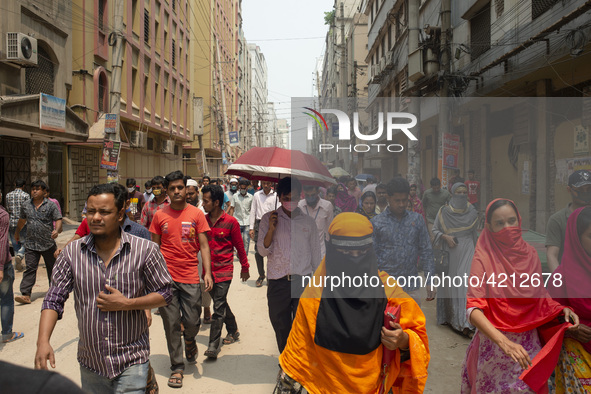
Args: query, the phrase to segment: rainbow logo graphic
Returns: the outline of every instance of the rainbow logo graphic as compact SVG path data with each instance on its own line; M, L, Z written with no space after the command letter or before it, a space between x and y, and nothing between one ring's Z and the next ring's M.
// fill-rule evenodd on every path
M302 112L305 114L309 116L316 121L320 129L321 131L322 129L322 124L324 124L324 128L328 131L328 127L326 122L323 116L317 111L313 109L308 107L303 107L306 109L314 113L312 114L306 112ZM309 127L311 127L310 124Z

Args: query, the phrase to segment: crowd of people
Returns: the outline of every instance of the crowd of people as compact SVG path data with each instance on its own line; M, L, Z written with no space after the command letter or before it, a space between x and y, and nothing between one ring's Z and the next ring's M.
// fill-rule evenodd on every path
M50 337L73 290L80 335L78 354L82 386L87 392L157 392L158 386L149 358L149 329L154 308L161 315L170 359L169 387L183 387L185 361L194 362L198 355L196 336L202 324L211 324L205 357L215 361L223 348L241 339L237 317L227 301L237 256L242 281L250 280L249 249L252 240L257 268L256 287L267 287L268 313L280 355L277 393L318 392L423 392L431 358L422 303L436 300L437 322L471 339L458 381L460 392L591 392L591 304L586 293L591 276L591 173L582 169L570 175L568 189L573 203L549 218L546 245L551 276L549 282L526 287L514 282L501 287L498 279L542 276L542 267L537 251L522 238L522 224L517 205L507 199L495 199L485 208L484 228L480 228L480 185L471 169L466 182L457 171L444 189L439 179L433 178L427 191L399 176L381 184L371 176L362 188L354 177L341 177L328 189L287 176L275 183L233 178L224 181L206 176L196 180L177 171L145 181L143 194L130 177L125 186L111 183L94 186L89 192L82 223L63 249L54 242L63 227L60 205L50 200L47 184L35 180L26 194L24 180L17 180L14 190L6 196L7 211L0 210L0 303L2 310L2 340L7 343L20 339L25 334L11 330L15 303L29 304L41 256L44 260L50 284L42 306L34 368L47 370L47 362L56 367ZM326 278L357 278L365 275L380 285L335 285ZM461 285L434 285L436 279L443 276L471 278ZM14 268L25 266L19 296L13 297ZM474 286L472 278L494 278ZM15 256L10 255L9 240Z

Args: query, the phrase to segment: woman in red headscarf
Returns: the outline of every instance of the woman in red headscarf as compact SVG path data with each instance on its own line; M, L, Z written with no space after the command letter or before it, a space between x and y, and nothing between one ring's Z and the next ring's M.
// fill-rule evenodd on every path
M477 243L470 274L467 304L467 318L478 329L468 348L462 374L462 393L502 392L507 393L523 392L548 393L547 381L557 363L564 332L570 324L560 324L557 318L563 315L566 321L574 321L575 325L567 329L576 329L579 316L552 299L544 287L540 261L535 249L522 239L521 218L514 203L510 200L498 199L490 203L486 212L486 225ZM539 281L532 280L537 277Z
M591 393L591 265L591 207L584 207L576 210L570 215L567 224L563 257L560 265L554 272L555 281L549 287L550 294L560 303L571 307L581 320L578 329L566 333L563 345L563 351L560 356L559 365L556 369L556 393Z

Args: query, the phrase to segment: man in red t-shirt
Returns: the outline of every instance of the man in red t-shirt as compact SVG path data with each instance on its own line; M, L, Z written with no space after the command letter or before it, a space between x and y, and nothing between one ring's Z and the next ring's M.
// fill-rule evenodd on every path
M174 171L165 177L167 193L171 203L155 213L149 230L152 234L152 240L159 245L173 280L173 298L169 305L159 309L163 322L171 363L172 372L167 385L176 388L182 387L184 367L181 338L181 322L184 328L185 354L189 362L195 361L197 353L197 345L195 339L200 327L201 301L201 291L199 278L197 253L201 251L204 269L205 291L211 291L212 285L210 251L207 236L210 229L202 211L186 202L186 186L182 172Z
M220 351L220 342L223 325L225 322L228 334L223 341L225 345L233 343L239 338L239 334L236 319L227 302L227 296L233 275L233 267L234 249L237 250L242 269L240 276L243 282L249 279L249 265L240 229L237 219L225 213L223 209L224 193L222 187L217 185L211 185L203 187L203 207L207 213L206 218L211 231L209 241L212 259L212 270L214 281L213 289L211 293L214 309L210 331L209 346L204 355L211 359L216 359Z
M478 212L479 210L479 204L480 182L475 180L474 181L475 172L471 168L468 172L468 176L469 180L465 182L468 189L468 199L469 203L473 205Z

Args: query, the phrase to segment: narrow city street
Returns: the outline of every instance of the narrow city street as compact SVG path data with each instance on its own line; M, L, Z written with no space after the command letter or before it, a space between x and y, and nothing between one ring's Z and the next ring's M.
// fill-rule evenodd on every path
M251 267L251 278L245 284L239 281L239 270L235 268L235 277L229 295L229 302L237 318L241 337L237 343L223 347L218 360L214 362L205 361L203 354L207 344L209 333L209 325L203 325L197 339L199 347L199 356L196 363L187 365L182 389L169 388L166 383L169 373L169 358L161 318L154 314L150 330L151 348L151 363L156 373L161 393L249 393L254 394L272 393L278 369L278 353L273 330L269 320L267 310L266 287L255 288L256 268L251 244L249 256ZM425 393L453 394L458 392L462 362L469 340L454 333L448 327L436 326L436 305L435 301L422 304L426 315L431 359ZM48 287L45 269L41 266L37 275L38 279L32 294L33 303L29 305L15 305L15 316L14 329L25 333L24 339L8 344L0 344L0 360L29 367L33 365L42 299ZM78 333L73 296L67 302L63 319L57 323L51 342L56 358L56 370L80 385L79 365L76 359ZM58 246L63 246L73 235L78 225L64 224L64 231L58 238ZM23 273L16 273L14 288L15 294L19 294L18 289Z

